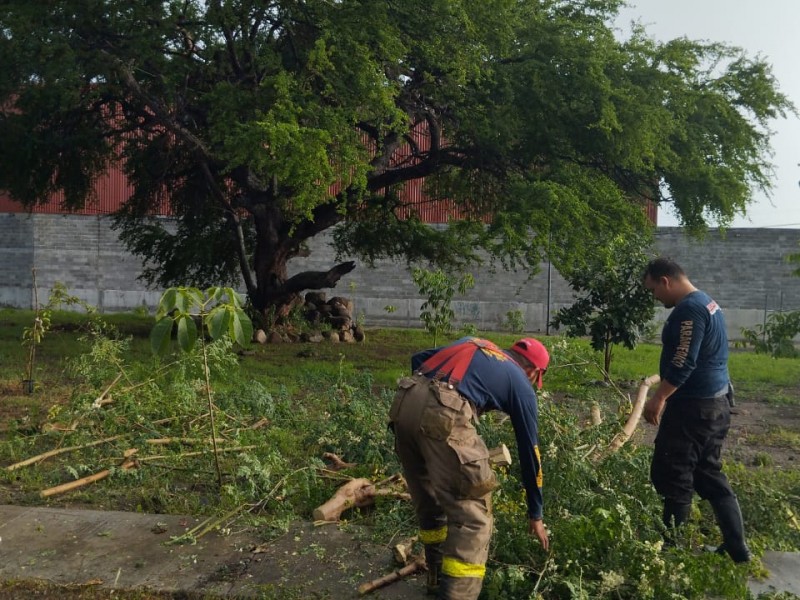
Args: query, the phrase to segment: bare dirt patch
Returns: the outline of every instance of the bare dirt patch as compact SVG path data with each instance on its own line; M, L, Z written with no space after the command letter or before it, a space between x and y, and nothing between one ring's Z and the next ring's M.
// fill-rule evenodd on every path
M723 449L723 458L740 462L749 467L767 466L789 468L800 468L797 445L793 443L795 438L800 442L800 402L796 404L772 404L762 400L737 400L731 415L731 427ZM637 443L652 444L658 429L641 421ZM800 389L797 397L800 399Z

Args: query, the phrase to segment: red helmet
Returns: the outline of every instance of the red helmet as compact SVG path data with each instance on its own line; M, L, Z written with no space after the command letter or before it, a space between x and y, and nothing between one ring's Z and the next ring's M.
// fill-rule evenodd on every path
M514 343L511 349L527 359L532 365L540 370L537 380L537 388L542 388L542 375L547 369L550 359L548 351L542 343L533 338L523 338Z

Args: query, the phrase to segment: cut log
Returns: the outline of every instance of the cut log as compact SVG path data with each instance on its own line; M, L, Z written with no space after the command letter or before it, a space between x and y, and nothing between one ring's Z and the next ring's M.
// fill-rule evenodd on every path
M489 460L493 465L502 466L510 466L512 463L512 458L510 452L505 444L501 444L500 446L489 450Z
M366 506L370 504L374 501L374 493L375 489L370 480L363 478L356 478L348 482L339 488L333 497L313 511L313 519L316 521L337 521L343 512L349 508Z
M413 558L413 547L419 536L413 536L397 543L393 548L393 554L397 563L404 566L408 564Z
M416 557L406 566L380 578L374 580L370 582L362 584L358 589L359 595L364 595L385 586L395 582L426 568L425 557L420 555Z

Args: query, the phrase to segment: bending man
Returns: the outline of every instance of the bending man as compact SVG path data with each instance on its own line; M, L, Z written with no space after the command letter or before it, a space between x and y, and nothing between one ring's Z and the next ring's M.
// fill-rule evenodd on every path
M467 337L445 347L420 352L412 356L412 376L402 378L390 412L390 424L396 436L396 451L400 460L419 522L421 540L424 544L428 566L428 589L442 600L470 600L478 598L482 585L492 528L491 492L496 486L496 479L489 462L489 452L474 426L479 415L488 410L500 410L509 414L517 442L523 482L528 502L529 529L547 550L549 546L548 535L542 521L541 465L538 444L538 406L532 383L540 389L550 356L541 342L531 338L521 339L505 352L488 340Z

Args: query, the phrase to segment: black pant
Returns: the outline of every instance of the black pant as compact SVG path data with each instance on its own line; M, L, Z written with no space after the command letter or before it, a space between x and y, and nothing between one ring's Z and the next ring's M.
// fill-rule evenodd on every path
M730 426L730 408L725 395L717 398L691 398L669 399L664 410L655 442L654 456L651 465L651 480L657 492L663 497L678 504L690 504L695 490L703 498L712 502L734 495L727 478L721 470L721 448Z

